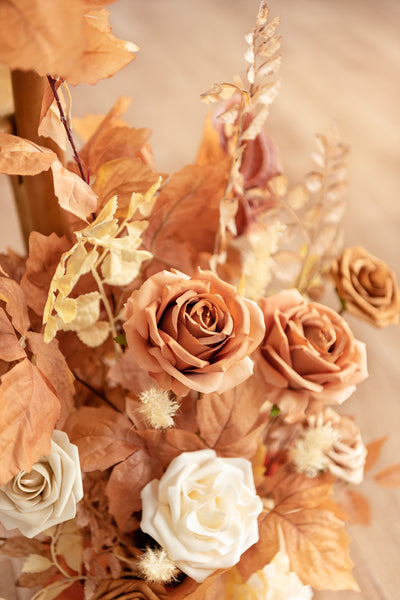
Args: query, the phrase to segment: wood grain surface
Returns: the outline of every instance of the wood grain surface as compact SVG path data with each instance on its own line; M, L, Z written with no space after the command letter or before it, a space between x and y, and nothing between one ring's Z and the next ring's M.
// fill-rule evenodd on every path
M346 245L361 245L387 262L400 278L400 110L400 0L270 0L271 14L282 16L282 90L271 110L268 127L281 149L285 171L293 183L313 166L309 155L314 149L314 133L328 131L333 121L337 124L343 138L350 146L348 208L346 219ZM109 7L116 36L136 42L142 48L133 63L113 78L94 86L82 85L73 90L73 116L106 112L120 94L133 98L125 119L132 125L151 128L154 132L151 138L158 170L170 172L194 160L207 109L199 100L199 95L215 82L230 81L235 74L244 72L245 33L254 25L259 0L121 0ZM367 344L370 377L347 402L345 410L356 417L366 443L385 435L390 436L377 465L376 470L400 461L400 327L392 326L380 331L349 317L355 336ZM360 488L371 500L373 523L368 527L358 525L349 528L352 538L351 551L361 592L316 592L318 600L398 600L400 595L400 489L379 488L370 477ZM22 248L7 182L3 177L0 192L0 247ZM0 597L10 600L17 598L9 562L0 563Z

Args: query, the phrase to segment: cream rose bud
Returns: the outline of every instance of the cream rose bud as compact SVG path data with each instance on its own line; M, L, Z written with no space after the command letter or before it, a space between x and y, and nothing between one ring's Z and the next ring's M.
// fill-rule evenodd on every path
M30 472L21 471L10 481L0 488L0 522L8 529L18 528L21 533L27 537L32 537L52 526L74 518L76 511L76 504L83 496L83 491L78 451L77 447L70 443L66 433L55 430L52 437L50 455L42 458L34 464Z
M151 481L142 490L143 511L141 525L142 530L154 538L166 551L170 559L185 573L198 582L202 582L206 577L218 569L231 567L238 562L242 553L259 540L257 517L262 511L262 503L255 490L251 464L246 458L221 458L211 449L192 452L182 453L171 462L161 479Z

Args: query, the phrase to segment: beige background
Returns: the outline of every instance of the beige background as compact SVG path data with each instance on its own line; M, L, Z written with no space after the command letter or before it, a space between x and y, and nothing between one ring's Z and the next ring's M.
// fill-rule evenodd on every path
M346 245L360 244L386 261L396 272L399 279L400 188L400 0L270 0L271 14L282 16L283 52L282 90L271 110L268 126L281 149L285 169L293 183L312 167L310 152L314 150L313 133L327 131L334 120L338 126L343 138L353 148L349 163L349 205L346 220ZM135 61L117 76L95 86L83 85L74 90L73 115L82 116L88 112L105 113L120 94L130 96L133 100L126 117L131 125L154 129L151 139L158 169L167 172L177 169L194 159L207 109L198 96L214 82L230 81L235 74L244 70L245 34L253 25L258 8L258 0L120 0L109 8L115 34L142 47ZM398 432L400 420L400 328L393 326L381 331L349 318L357 337L367 343L370 377L347 403L346 410L355 415L366 442L390 434L377 468L400 461L400 438ZM371 499L373 520L371 527L355 526L350 529L353 540L351 548L361 592L322 593L317 597L323 600L398 600L400 593L400 489L384 490L368 480L361 488ZM2 250L9 245L16 250L21 250L21 241L6 182L2 181L0 192L0 242ZM0 586L0 596L12 600L17 596L6 575L11 575L9 563L4 563Z

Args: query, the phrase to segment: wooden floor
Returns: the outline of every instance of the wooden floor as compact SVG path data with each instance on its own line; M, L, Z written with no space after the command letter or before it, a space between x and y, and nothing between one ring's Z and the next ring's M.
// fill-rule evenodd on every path
M346 245L360 244L383 259L400 275L400 0L270 0L271 14L282 16L283 51L282 90L271 110L268 126L281 148L285 170L293 182L313 166L310 159L314 133L327 131L334 120L352 149L349 178L349 205L346 224ZM82 116L88 112L104 113L121 93L134 99L126 117L132 126L149 126L154 132L151 139L158 169L169 173L194 159L207 108L200 101L198 96L214 82L230 81L236 73L243 73L244 34L253 26L259 0L120 0L110 7L112 25L117 36L134 41L142 48L135 61L117 76L94 87L84 85L74 90L73 115ZM357 321L350 320L356 336L367 343L370 377L347 403L348 412L355 415L366 443L385 435L390 436L377 467L382 468L400 460L400 326L379 331ZM350 529L353 540L351 551L361 592L326 592L316 595L321 600L399 600L400 593L400 489L385 490L368 481L361 487L372 502L372 523L370 527L355 526ZM3 180L0 197L0 246L22 247L6 184ZM6 575L11 567L4 563L4 576L0 576L0 595L9 600L17 597Z

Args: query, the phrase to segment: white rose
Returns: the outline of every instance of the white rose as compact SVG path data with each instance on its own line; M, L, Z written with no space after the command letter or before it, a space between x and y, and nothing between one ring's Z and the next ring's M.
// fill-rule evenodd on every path
M10 481L0 488L0 522L8 529L18 528L21 533L27 537L32 537L54 525L74 518L76 511L76 504L83 496L83 492L78 450L76 446L70 443L66 433L54 430L52 438L50 455L42 458L34 464L30 472L21 471Z
M296 573L290 570L289 559L285 551L280 550L269 564L252 575L245 584L239 584L234 586L233 600L312 600L313 596L312 589L309 585L303 585Z
M262 511L262 503L255 490L251 463L243 458L221 458L211 449L182 453L171 462L161 479L151 481L142 490L143 509L141 526L142 530L154 538L166 551L170 559L185 573L198 582L202 582L206 577L218 569L231 567L238 562L242 553L259 540L257 517Z

